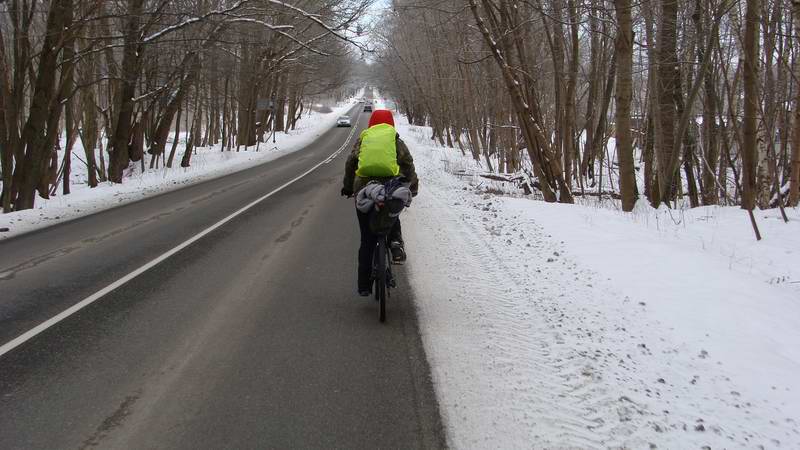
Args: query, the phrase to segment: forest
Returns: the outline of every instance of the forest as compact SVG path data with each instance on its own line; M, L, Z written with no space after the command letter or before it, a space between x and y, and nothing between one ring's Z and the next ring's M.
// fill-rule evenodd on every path
M369 5L368 0L322 2L267 0L12 0L0 2L0 145L2 160L2 206L4 213L33 208L37 196L46 199L58 192L69 194L73 149L82 148L79 158L87 167L90 187L106 181L122 184L126 170L133 164L149 167L190 166L194 146L220 145L224 151L237 151L264 139L267 134L291 129L315 95L334 95L345 87L352 64L361 45L353 39L360 33L358 22ZM181 135L186 135L186 146L177 146Z
M383 90L394 99L413 124L432 126L434 140L470 155L490 172L528 174L546 202L573 202L576 196L605 196L621 199L622 208L629 212L640 197L654 206L740 205L747 210L798 205L800 186L800 1L778 0L524 0L394 0L391 12L384 15L378 33L376 68Z
M5 212L32 208L36 198L69 192L71 152L80 147L92 187L102 181L121 183L130 164L153 167L191 164L193 146L219 145L226 151L255 144L269 133L291 129L314 95L341 95L351 81L352 68L367 60L372 82L413 124L432 126L434 140L468 154L499 178L528 180L527 187L546 201L571 203L578 196L615 198L627 212L643 197L653 206L739 205L748 210L798 205L800 188L800 2L785 0L525 0L394 0L385 3L368 0L299 1L261 0L13 0L0 3L0 145L2 149L2 205ZM182 132L188 135L185 146L177 145Z

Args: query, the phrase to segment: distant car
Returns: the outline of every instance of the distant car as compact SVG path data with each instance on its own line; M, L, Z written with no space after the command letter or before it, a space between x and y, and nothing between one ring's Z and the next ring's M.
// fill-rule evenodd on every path
M342 116L337 119L337 127L351 127L351 120L349 116Z
M372 105L370 104L366 104L364 107L363 111L366 112L372 112Z

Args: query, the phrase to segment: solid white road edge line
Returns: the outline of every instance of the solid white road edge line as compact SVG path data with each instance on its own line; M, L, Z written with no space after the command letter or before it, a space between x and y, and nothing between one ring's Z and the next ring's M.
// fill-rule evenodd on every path
M0 357L11 351L56 324L106 295L192 244L253 207L259 203L277 193L311 173L321 166L334 160L348 145L357 127L352 127L350 133L341 147L328 157L303 173L261 197L255 200L192 237L137 269L63 311L8 342L0 346Z

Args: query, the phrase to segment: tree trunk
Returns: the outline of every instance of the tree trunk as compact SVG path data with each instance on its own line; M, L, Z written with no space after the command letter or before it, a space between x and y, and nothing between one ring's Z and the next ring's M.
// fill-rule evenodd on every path
M795 70L795 98L793 127L792 138L792 152L790 170L790 186L788 200L789 206L798 206L800 199L800 70ZM795 44L800 46L800 0L793 0L793 10L795 37ZM796 67L800 67L800 63L795 62Z
M144 0L128 0L127 15L124 32L124 41L121 83L116 99L117 115L113 136L110 137L109 180L115 183L122 183L123 174L130 161L129 147L134 106L134 97L139 76L143 48L139 42L139 31L144 2Z
M719 160L719 147L717 139L716 113L715 109L716 101L716 87L714 83L714 70L707 70L702 74L704 87L703 110L702 139L702 201L704 205L717 204L720 195L716 183L716 173ZM697 32L697 41L702 42L706 41L705 31L708 21L713 20L709 11L703 11L701 0L696 0L693 18ZM698 60L702 61L705 57L712 58L712 54L706 55L703 45L698 45L697 49L698 55ZM718 39L715 35L710 39Z
M636 202L636 193L634 163L631 133L630 113L632 92L633 36L631 6L630 0L615 0L615 5L618 27L615 50L617 55L616 92L616 144L619 167L620 185L620 192L622 199L622 207L624 211L632 211Z
M224 86L223 104L222 113L222 138L221 150L225 151L224 150L229 140L228 136L229 132L228 105L229 103L228 98L229 78L230 77L226 76Z
M661 202L668 202L674 198L676 190L674 181L675 175L673 163L676 159L675 154L676 114L675 92L680 90L680 75L677 54L677 30L678 2L674 0L661 0L662 12L658 30L657 48L658 68L656 91L658 114L658 129L656 151L658 179L660 198L654 206Z
M186 145L181 162L181 167L190 167L190 163L193 149L196 140L196 136L199 132L201 117L199 110L200 110L200 92L198 86L195 89L195 102L191 127L187 130L189 134L186 141Z
M272 114L274 115L274 128L275 132L282 132L286 131L285 111L286 103L286 92L287 74L283 73L277 77L278 86L277 87L277 96Z
M694 161L694 154L696 150L696 141L693 130L694 130L694 127L686 134L683 147L684 151L683 159L684 171L686 174L687 194L690 201L690 207L694 208L700 206L699 197L697 187L697 183L693 161Z
M576 139L576 118L577 114L576 99L576 94L580 64L579 59L579 51L580 47L579 36L579 20L580 20L574 0L567 0L570 20L570 40L571 44L567 86L566 90L564 134L565 139L564 146L564 177L567 183L571 184L576 163L577 150Z
M71 10L71 0L53 0L47 19L46 32L40 54L40 63L28 117L22 135L22 140L26 148L19 187L14 207L16 211L33 208L36 190L42 178L42 174L51 155L52 146L48 146L52 138L48 133L48 125L52 123L51 112L60 114L61 105L55 103L57 96L56 80L58 56L62 49L59 45L65 31L65 22Z
M153 144L149 152L156 156L160 155L164 153L169 132L174 119L186 94L193 85L199 72L200 67L198 54L187 55L184 59L183 67L187 67L186 72L176 91L172 96L159 121L154 134Z
M10 88L10 71L7 65L4 37L0 26L0 168L2 172L2 193L0 193L0 201L4 213L12 212L12 199L11 190L14 161L14 149L19 139L12 139L12 135L18 135L17 126L17 114L13 107L13 100Z
M177 111L177 115L175 121L175 134L173 142L166 165L167 168L171 168L174 161L176 151L180 138L180 129L181 117L183 109L179 107Z
M657 128L659 123L658 116L657 98L656 91L658 70L656 70L657 57L656 48L657 43L655 37L655 24L653 11L649 8L641 8L645 23L644 25L647 48L646 52L648 72L647 81L647 97L645 143L643 155L644 169L644 187L645 195L652 206L660 204L660 194L658 188L657 165L655 154L655 146L660 132Z
M581 176L594 179L594 153L593 155L594 143L595 118L596 110L595 101L599 87L602 82L602 76L603 72L600 68L601 39L596 14L596 8L592 5L589 9L590 37L590 63L587 98L586 105L585 126L584 126L586 137L583 156L581 164Z
M759 48L759 0L746 0L746 10L745 21L743 78L744 86L744 108L742 134L743 138L742 159L742 166L743 170L742 177L742 208L751 211L755 206L757 189L756 178L757 150L758 152L757 137L758 130L757 115L759 107L758 70Z

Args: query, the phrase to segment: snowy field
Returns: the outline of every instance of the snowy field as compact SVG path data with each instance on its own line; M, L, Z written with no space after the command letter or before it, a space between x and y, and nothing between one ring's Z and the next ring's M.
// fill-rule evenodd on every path
M455 448L800 448L800 210L788 210L791 222L785 225L774 210L756 213L764 240L756 243L745 212L737 208L701 208L681 211L655 210L642 201L632 215L587 200L581 205L549 204L515 195L496 195L510 188L483 178L451 174L473 163L455 150L432 145L429 129L399 124L399 131L412 150L421 180L420 194L403 218L411 276L417 299L422 331L451 445Z
M71 194L61 195L60 185L56 195L47 200L37 197L35 209L0 215L0 229L9 228L7 232L0 232L0 239L4 239L58 223L165 192L265 163L303 148L334 126L338 117L352 108L355 100L340 104L328 113L306 112L298 122L295 130L275 135L275 143L270 140L257 146L222 152L220 146L197 148L189 168L180 168L180 162L185 143L185 134L181 138L173 167L141 171L140 163L132 163L122 184L101 183L94 189L88 187L86 166L83 161L84 153L83 148L76 144L72 159ZM167 152L173 143L171 137L167 144ZM149 164L149 155L145 155L146 163Z

